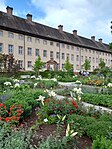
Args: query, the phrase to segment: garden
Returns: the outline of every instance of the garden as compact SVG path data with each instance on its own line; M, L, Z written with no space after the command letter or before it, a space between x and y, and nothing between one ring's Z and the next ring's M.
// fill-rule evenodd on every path
M88 76L84 76L77 74L75 74L70 70L66 68L67 71L60 71L56 72L52 71L39 71L40 67L35 66L39 66L38 61L37 64L35 62L34 71L30 72L19 72L9 78L3 75L0 78L0 149L66 149L112 149L112 73L103 68L100 73L104 75L98 75L99 71L92 73Z

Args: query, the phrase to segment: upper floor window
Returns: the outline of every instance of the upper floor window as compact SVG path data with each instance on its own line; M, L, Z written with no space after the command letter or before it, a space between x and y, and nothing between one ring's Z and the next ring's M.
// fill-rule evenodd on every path
M91 53L91 50L89 50L89 53Z
M67 53L67 59L69 59L69 53Z
M74 46L71 46L71 49L74 50Z
M62 69L64 69L65 64L62 64Z
M46 45L47 45L47 40L43 40L43 44Z
M32 67L32 61L28 61L28 66L27 64L28 68L30 68Z
M13 53L13 45L8 45L8 53L11 54Z
M71 46L67 45L67 49L69 49L69 47Z
M19 40L23 40L23 35L22 34L18 34L18 38Z
M2 53L3 49L3 45L4 44L0 43L0 53Z
M66 54L62 53L62 59L65 59L65 55Z
M53 58L53 51L50 51L50 58Z
M56 46L59 47L60 45L60 43L56 43Z
M35 49L35 56L39 56L39 49Z
M40 39L39 38L35 38L35 43L40 43Z
M79 61L79 55L76 55L76 61Z
M23 48L24 47L20 46L18 48L18 54L22 55L23 53Z
M53 45L53 42L51 41L50 40L50 45L54 46Z
M4 36L3 35L3 31L1 29L0 31L0 37Z
M59 59L59 52L56 52L56 58Z
M62 44L62 48L65 48L65 44Z
M43 50L43 57L47 57L47 50Z
M71 61L74 61L74 54L71 54Z
M81 56L81 62L83 62L83 56Z
M32 42L32 37L28 36L27 39L28 42Z
M8 37L10 38L14 38L14 33L12 32L8 32Z
M28 49L27 54L31 56L32 54L32 48L27 47L29 48Z
M95 62L95 58L93 56L93 64Z

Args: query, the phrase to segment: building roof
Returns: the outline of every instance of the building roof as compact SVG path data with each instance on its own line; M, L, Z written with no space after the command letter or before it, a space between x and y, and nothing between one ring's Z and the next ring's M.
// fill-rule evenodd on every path
M64 31L60 32L59 29L56 29L39 23L31 21L27 19L25 19L12 15L10 15L6 13L0 11L0 29L3 29L20 33L26 35L43 38L45 39L54 40L58 42L62 42L65 43L82 47L87 48L98 50L100 51L111 52L110 48L109 50L109 45L104 43L101 43L97 41L93 41L92 39L87 39L89 38L82 37L78 35L74 35L70 33Z

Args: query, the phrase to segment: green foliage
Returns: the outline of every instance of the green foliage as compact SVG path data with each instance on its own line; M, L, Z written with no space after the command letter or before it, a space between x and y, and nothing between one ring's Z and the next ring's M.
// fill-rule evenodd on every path
M64 67L67 72L67 76L69 76L69 73L72 72L73 72L73 67L71 63L69 62L69 58L67 56L67 61L66 59Z
M101 57L100 60L99 65L100 69L103 69L105 67L105 63L103 59Z
M9 82L13 83L13 80L10 78L4 77L0 77L0 90L2 90L6 87L4 85L5 82Z
M30 142L31 136L32 136L32 132L29 130L28 129L27 133L22 129L18 131L16 130L14 130L10 128L10 124L9 123L5 123L1 121L0 122L0 149L25 149L29 147L29 149L33 149L33 147Z
M112 95L97 94L83 94L82 96L82 100L89 103L96 105L98 105L106 107L112 108Z
M109 44L109 48L112 49L112 42L110 43Z
M38 74L39 76L39 70L44 66L44 62L42 61L41 60L40 56L38 56L38 57L34 64L33 68L37 76Z
M90 61L87 59L85 59L85 61L83 65L83 66L85 70L86 71L90 69L91 65L90 66Z
M107 140L106 137L102 136L101 137L97 136L95 140L93 141L92 145L92 149L112 149L112 141L111 140Z

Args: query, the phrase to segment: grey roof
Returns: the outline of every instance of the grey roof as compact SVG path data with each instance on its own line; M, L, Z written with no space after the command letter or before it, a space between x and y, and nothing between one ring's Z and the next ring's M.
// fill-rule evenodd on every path
M111 52L108 44L101 43L97 41L94 41L90 39L79 36L78 35L74 36L73 34L66 32L65 31L61 32L57 29L41 24L40 24L36 22L30 21L26 19L21 18L13 15L10 15L6 13L0 11L0 27L1 29L12 30L12 31L22 33L26 35L30 35L32 36L39 37L47 39L54 40L58 42L69 43L69 44L78 46L82 47L89 48L93 49L107 52Z

